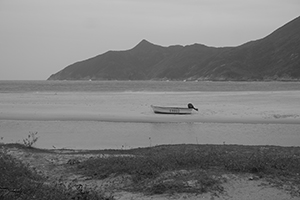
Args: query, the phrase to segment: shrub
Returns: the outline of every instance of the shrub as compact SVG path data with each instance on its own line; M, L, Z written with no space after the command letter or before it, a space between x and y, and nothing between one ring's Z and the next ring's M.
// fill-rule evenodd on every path
M164 145L148 148L143 148L127 150L122 150L121 154L131 154L131 156L121 156L119 152L114 152L120 156L109 156L104 158L94 158L80 163L74 166L79 173L101 179L111 176L115 176L123 174L131 175L133 183L132 187L138 188L141 191L145 191L141 188L146 188L148 183L152 181L152 190L148 188L151 193L157 193L169 191L182 191L175 188L180 187L184 190L193 190L187 187L182 187L183 183L178 181L168 182L163 181L159 182L153 181L158 178L165 172L183 170L204 170L211 169L219 171L225 170L231 172L259 173L259 177L263 175L274 176L281 175L290 177L296 174L300 174L300 148L279 147L265 146L221 145ZM203 177L197 181L207 185L206 189L218 184L208 177ZM210 182L214 184L209 186Z
M23 144L27 147L31 147L37 142L38 138L37 136L36 136L38 132L30 132L30 134L26 137L28 138L23 139Z
M90 190L86 188L81 185L74 185L66 186L62 184L46 184L46 178L39 176L36 172L29 170L29 168L20 162L15 160L10 156L0 151L0 200L15 200L19 199L26 200L49 200L47 199L56 200L71 200L69 199L83 200L87 199L92 200L102 200L106 199L108 200L114 198L105 198L102 194L95 191Z

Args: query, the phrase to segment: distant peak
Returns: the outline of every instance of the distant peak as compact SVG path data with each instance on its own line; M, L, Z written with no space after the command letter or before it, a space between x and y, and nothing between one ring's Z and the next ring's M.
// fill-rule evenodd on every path
M150 49L152 49L158 46L156 45L155 45L144 39L136 45L133 49L134 50L139 51L143 51L147 50L146 51Z
M144 39L140 42L139 42L137 46L141 46L150 45L154 45L148 41Z

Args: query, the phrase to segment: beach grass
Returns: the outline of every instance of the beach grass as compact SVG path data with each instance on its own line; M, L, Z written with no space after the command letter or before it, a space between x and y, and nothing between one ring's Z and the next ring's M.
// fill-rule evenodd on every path
M113 183L114 188L131 192L136 192L148 195L159 194L190 193L197 194L209 192L218 194L223 192L224 174L247 174L252 178L264 178L275 184L288 183L299 188L300 184L300 147L260 146L228 145L209 145L180 144L176 145L165 145L143 148L139 148L124 150L99 150L69 151L68 155L88 154L92 156L87 159L63 164L66 168L74 173L88 178L88 180L120 180ZM35 154L50 154L60 156L62 155L58 151L34 148L18 144L1 144L0 163L0 197L4 199L110 199L103 195L105 191L94 191L78 185L67 186L59 182L49 183L47 177L43 177L26 165L5 153L5 149L10 148L17 148ZM300 196L300 193L294 192L294 195ZM123 177L121 182L119 177Z
M228 145L195 145L191 144L187 145L165 145L148 148L143 148L128 150L122 150L123 156L112 156L104 158L92 158L78 164L75 170L78 172L96 179L104 179L108 177L122 175L130 175L132 178L132 183L128 189L153 194L169 192L189 192L193 193L198 192L205 192L215 190L222 191L221 180L216 178L216 171L220 172L241 173L250 173L260 178L265 177L273 178L278 177L282 180L292 180L294 184L300 185L300 147L258 146ZM214 173L209 172L214 171Z
M15 200L19 199L26 200L49 200L47 199L56 200L66 200L75 199L79 200L84 199L99 200L104 199L109 199L100 194L96 191L87 190L79 185L66 185L59 183L48 183L47 178L40 175L29 166L24 164L20 161L15 159L9 155L7 155L3 146L13 146L19 148L32 150L33 153L44 152L46 151L28 147L23 145L15 144L6 145L0 144L0 199L5 200Z

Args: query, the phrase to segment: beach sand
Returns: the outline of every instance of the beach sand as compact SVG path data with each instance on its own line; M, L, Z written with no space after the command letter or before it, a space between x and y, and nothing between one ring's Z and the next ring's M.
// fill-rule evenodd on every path
M110 93L0 93L0 120L59 121L92 121L115 122L190 122L217 123L251 123L300 124L300 91L278 91L266 92L261 92L165 92L132 92ZM185 107L190 102L199 109L199 112L194 111L192 115L162 115L154 114L150 105L171 106L176 106Z
M300 126L300 91L240 92L139 92L99 93L0 93L0 142L17 142L22 143L22 139L26 138L30 132L38 132L37 148L65 148L88 149L119 148L132 148L163 144L189 143L210 144L223 144L269 145L300 146L299 130ZM150 105L171 106L186 106L190 102L200 110L198 112L194 111L191 115L168 115L154 114Z

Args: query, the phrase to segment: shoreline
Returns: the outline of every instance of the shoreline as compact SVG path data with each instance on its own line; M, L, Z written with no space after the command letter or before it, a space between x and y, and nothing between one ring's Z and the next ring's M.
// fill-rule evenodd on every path
M90 146L94 149L98 147L113 148L149 146L149 144L202 143L222 144L224 142L231 144L278 144L286 146L300 146L299 134L300 122L300 91L277 91L275 92L206 92L150 93L69 93L53 95L46 93L6 94L0 93L0 130L3 141L14 142L26 138L29 132L37 132L40 137L38 145L50 147L53 145L57 147L85 148ZM168 115L154 114L151 105L170 106L186 106L190 101L200 112L193 111L192 115Z

